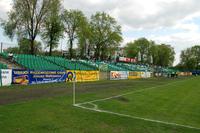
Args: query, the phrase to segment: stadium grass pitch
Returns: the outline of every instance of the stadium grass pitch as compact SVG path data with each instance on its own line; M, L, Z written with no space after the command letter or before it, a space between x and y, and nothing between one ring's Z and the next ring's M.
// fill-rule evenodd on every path
M77 104L86 109L76 107L72 105L72 98L71 83L67 84L63 83L59 84L52 84L28 86L24 87L18 86L14 86L0 89L0 101L4 100L0 106L0 132L4 133L11 132L27 133L28 132L46 133L56 132L61 133L65 132L74 133L196 133L200 132L200 106L200 77L192 78L166 79L165 78L157 79L135 80L109 81L104 81L89 83L77 83L76 89L77 93ZM170 124L161 123L164 122L172 123L194 127L197 129ZM156 120L161 122L147 121L149 120ZM100 110L99 112L93 110ZM115 114L122 114L121 116Z

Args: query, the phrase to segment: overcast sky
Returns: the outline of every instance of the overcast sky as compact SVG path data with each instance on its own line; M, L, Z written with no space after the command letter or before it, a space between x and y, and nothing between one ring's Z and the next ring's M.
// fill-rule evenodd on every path
M103 11L108 13L117 19L117 20L122 27L124 42L120 45L124 46L128 42L141 37L145 37L153 40L159 43L164 43L171 44L175 48L176 54L176 59L175 64L179 63L179 57L181 50L194 45L200 44L200 0L63 0L65 8L70 9L77 9L81 10L88 16L89 16L97 11ZM0 0L0 17L6 19L7 15L6 12L10 10L12 0ZM8 38L3 36L2 29L0 29L0 41L12 43Z

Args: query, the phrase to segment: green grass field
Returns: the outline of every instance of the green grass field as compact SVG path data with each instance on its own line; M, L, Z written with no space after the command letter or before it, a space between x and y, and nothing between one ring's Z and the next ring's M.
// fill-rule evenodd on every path
M200 130L175 125L171 125L123 116L102 112L93 111L95 105L97 109L135 117L161 121L200 128L200 78L194 78L167 79L163 78L159 79L133 80L111 81L104 81L89 83L78 83L76 87L77 89L77 103L82 103L128 93L131 92L130 94L104 100L94 102L87 104L83 104L80 106L88 108L86 109L72 106L72 83L51 84L28 86L19 86L5 87L0 89L0 100L4 101L2 105L0 105L0 132L5 133L32 133L30 132L39 133L198 133Z

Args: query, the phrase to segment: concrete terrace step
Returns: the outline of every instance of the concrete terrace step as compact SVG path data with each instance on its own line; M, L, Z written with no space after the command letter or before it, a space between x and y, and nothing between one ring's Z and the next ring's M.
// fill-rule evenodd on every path
M3 58L3 57L0 56L0 62L7 65L9 69L22 69L23 67L14 62L11 61Z

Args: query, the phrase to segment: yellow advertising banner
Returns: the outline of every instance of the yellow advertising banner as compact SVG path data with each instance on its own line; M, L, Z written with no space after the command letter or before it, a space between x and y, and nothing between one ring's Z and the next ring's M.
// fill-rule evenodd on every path
M99 71L86 71L74 70L76 71L72 70L67 70L67 77L66 81L71 81L72 74L74 74L77 82L83 82L94 81L98 81L99 79Z
M181 76L192 76L192 73L190 72L179 72L178 75Z
M130 71L129 74L128 79L140 79L142 74L142 72L138 72Z

